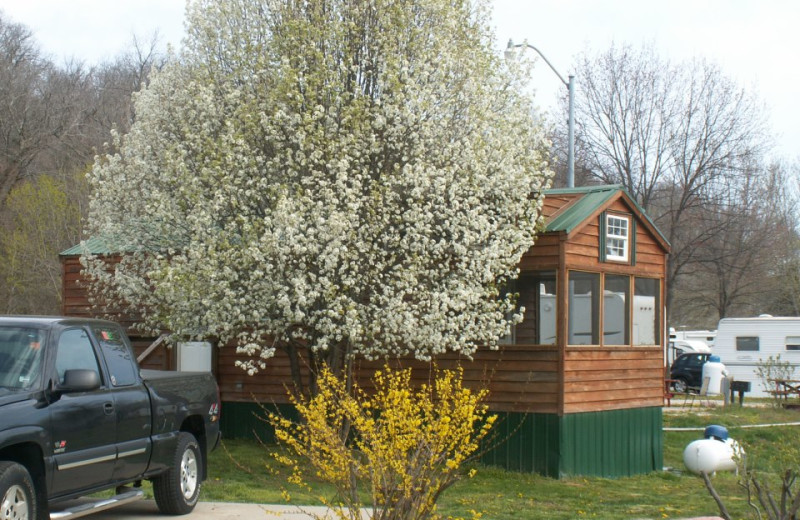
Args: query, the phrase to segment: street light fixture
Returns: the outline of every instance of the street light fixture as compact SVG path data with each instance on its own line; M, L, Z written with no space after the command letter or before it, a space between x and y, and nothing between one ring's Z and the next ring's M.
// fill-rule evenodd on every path
M516 49L529 48L535 51L545 62L558 77L561 82L567 87L569 96L568 99L569 104L568 127L568 160L567 187L574 187L574 75L569 75L567 82L543 54L535 47L525 42L521 44L514 44L512 40L509 40L505 53L506 60L510 60L514 58L516 54Z

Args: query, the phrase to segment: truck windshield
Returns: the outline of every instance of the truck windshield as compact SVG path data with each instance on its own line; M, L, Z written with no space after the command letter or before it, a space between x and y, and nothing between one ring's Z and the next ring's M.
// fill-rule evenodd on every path
M38 375L42 356L42 348L45 332L39 329L24 327L2 326L0 330L0 387L12 389L22 389L30 387L34 384Z

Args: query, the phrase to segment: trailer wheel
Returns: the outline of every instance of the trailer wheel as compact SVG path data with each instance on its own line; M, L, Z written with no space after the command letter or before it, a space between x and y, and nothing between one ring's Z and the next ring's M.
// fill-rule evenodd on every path
M160 511L165 514L178 515L187 514L193 510L198 500L201 480L202 456L198 443L193 435L185 432L180 432L178 439L171 468L164 473L152 479L153 490L156 503Z
M36 495L32 479L26 468L16 462L0 462L0 520L37 520L37 510Z

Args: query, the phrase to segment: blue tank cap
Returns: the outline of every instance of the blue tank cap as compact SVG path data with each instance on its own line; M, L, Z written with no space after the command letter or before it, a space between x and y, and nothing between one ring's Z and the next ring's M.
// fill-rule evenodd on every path
M728 432L726 428L720 425L709 425L704 431L704 438L708 439L712 438L721 441L726 441L728 438Z
M710 362L717 362L717 363L721 362L721 360L719 356L717 355L711 355L708 360Z

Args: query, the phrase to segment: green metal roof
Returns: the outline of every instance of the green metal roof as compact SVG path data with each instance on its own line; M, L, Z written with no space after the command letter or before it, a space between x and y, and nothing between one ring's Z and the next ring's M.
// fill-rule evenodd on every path
M615 185L603 185L605 186L570 188L565 188L545 191L545 197L556 195L583 195L562 212L546 224L546 232L570 232L593 214L596 210L607 202L621 190L621 186Z
M134 249L127 247L117 240L110 239L109 237L91 237L74 246L59 253L59 256L70 256L81 255L85 251L94 255L105 255L131 251Z
M569 195L583 195L546 223L545 232L560 232L569 233L585 221L620 192L624 193L628 200L668 248L669 242L660 231L641 207L622 185L601 185L597 186L587 186L546 190L544 196Z

